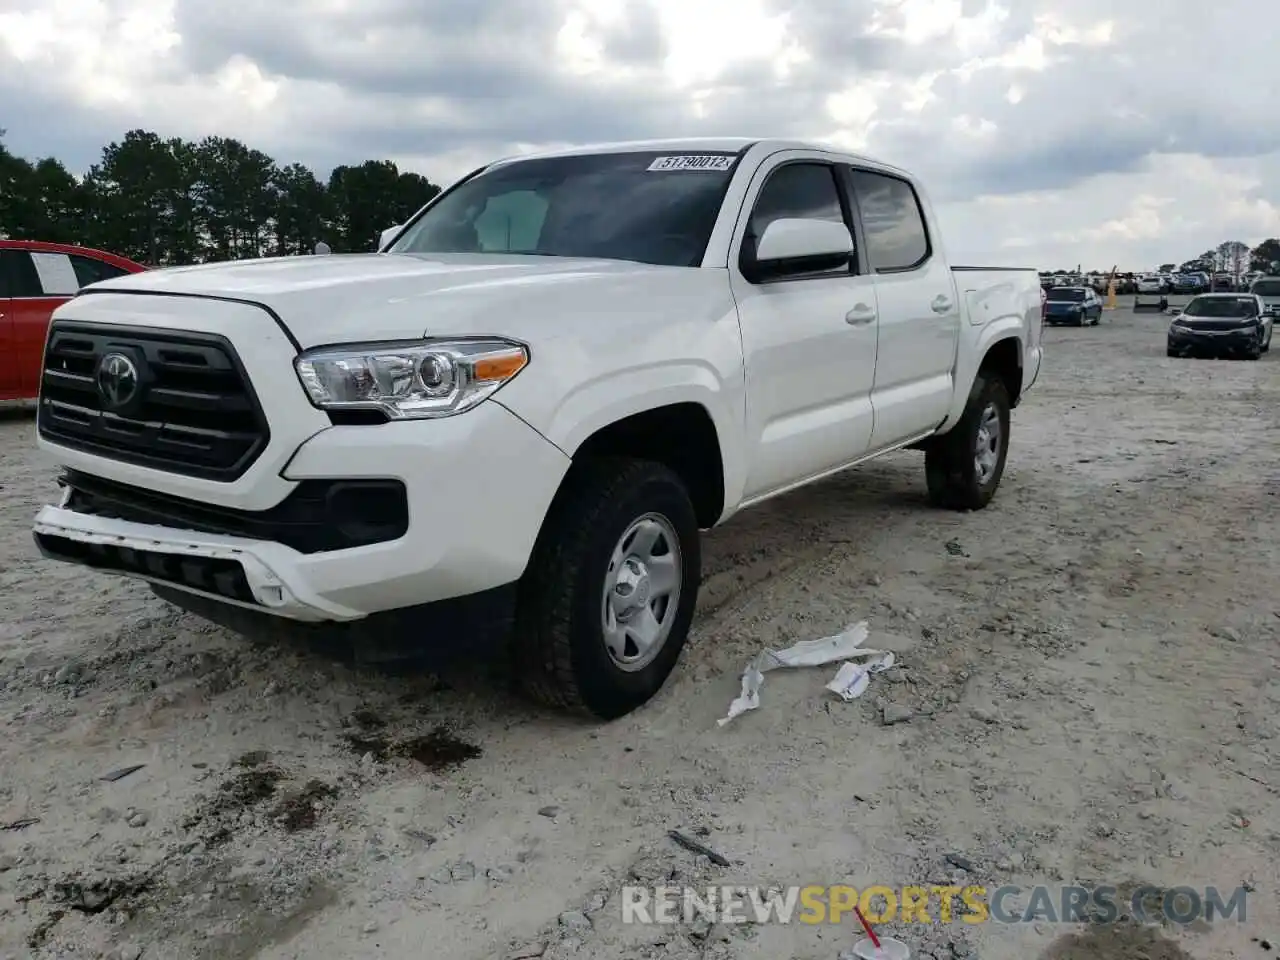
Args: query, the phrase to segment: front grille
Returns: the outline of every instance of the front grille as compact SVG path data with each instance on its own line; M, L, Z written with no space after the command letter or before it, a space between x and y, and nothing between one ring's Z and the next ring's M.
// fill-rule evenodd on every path
M52 534L36 533L34 537L42 554L52 559L77 563L94 568L120 573L139 575L170 584L187 587L250 604L257 604L241 564L234 560L187 556L135 549L114 545L87 543Z
M1179 325L1191 330L1200 332L1209 331L1224 333L1241 333L1249 331L1256 325L1250 322L1242 322L1230 325L1225 324L1220 321L1206 320L1181 320Z
M229 482L243 475L265 448L270 437L267 422L237 354L225 337L211 334L85 324L59 320L52 324L47 340L37 420L38 433L49 441L109 458L192 477ZM116 354L128 358L137 374L136 390L124 402L110 403L100 388L98 374L103 358Z
M83 514L151 525L281 543L306 554L351 548L396 540L408 531L409 519L406 487L399 479L337 480L310 479L300 482L280 504L263 511L237 510L151 491L75 471L67 471L59 482L71 492L64 508Z

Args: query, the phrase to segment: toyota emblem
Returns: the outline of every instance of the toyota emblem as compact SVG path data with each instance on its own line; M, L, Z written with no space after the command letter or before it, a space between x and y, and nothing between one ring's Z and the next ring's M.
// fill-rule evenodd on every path
M107 406L114 409L126 406L137 394L139 386L139 373L136 365L130 357L120 353L109 353L102 358L96 374L96 382L99 393Z

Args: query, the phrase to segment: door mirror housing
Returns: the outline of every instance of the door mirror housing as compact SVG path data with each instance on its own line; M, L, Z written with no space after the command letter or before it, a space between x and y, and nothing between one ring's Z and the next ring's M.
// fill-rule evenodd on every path
M403 228L403 224L389 227L385 229L381 232L377 248L378 251L382 251L389 243Z
M751 279L834 270L848 264L854 252L853 238L845 224L825 220L802 218L783 218L771 222L754 244L754 254L744 266Z

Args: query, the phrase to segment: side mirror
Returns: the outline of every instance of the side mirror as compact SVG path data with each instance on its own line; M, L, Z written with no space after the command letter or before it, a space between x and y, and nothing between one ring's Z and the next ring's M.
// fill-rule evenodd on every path
M1170 308L1170 314L1173 316L1177 316L1183 313L1183 308L1179 306L1175 306Z
M394 237L403 228L403 224L390 227L385 229L381 232L377 248L378 251L383 250Z
M834 269L847 264L854 251L852 235L844 224L825 220L796 218L785 218L771 222L756 242L752 272L763 276Z

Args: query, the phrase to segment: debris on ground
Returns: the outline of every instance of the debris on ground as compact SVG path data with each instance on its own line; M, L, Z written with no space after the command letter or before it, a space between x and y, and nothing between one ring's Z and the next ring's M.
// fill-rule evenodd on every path
M713 863L722 867L728 867L732 864L726 857L702 843L676 830L671 830L667 834L676 844L692 852L706 857Z
M107 782L116 782L144 768L146 764L137 764L117 769L100 777L100 780Z
M716 722L722 727L741 714L759 707L759 693L765 673L776 669L820 666L839 661L848 661L857 658L877 658L867 664L869 673L893 667L894 655L886 651L861 649L869 634L867 621L860 621L850 625L839 634L814 640L802 641L780 651L764 650L748 664L742 675L740 695L732 701L725 717ZM866 686L866 680L856 669L846 670L849 664L844 664L827 687L848 700L856 698Z

